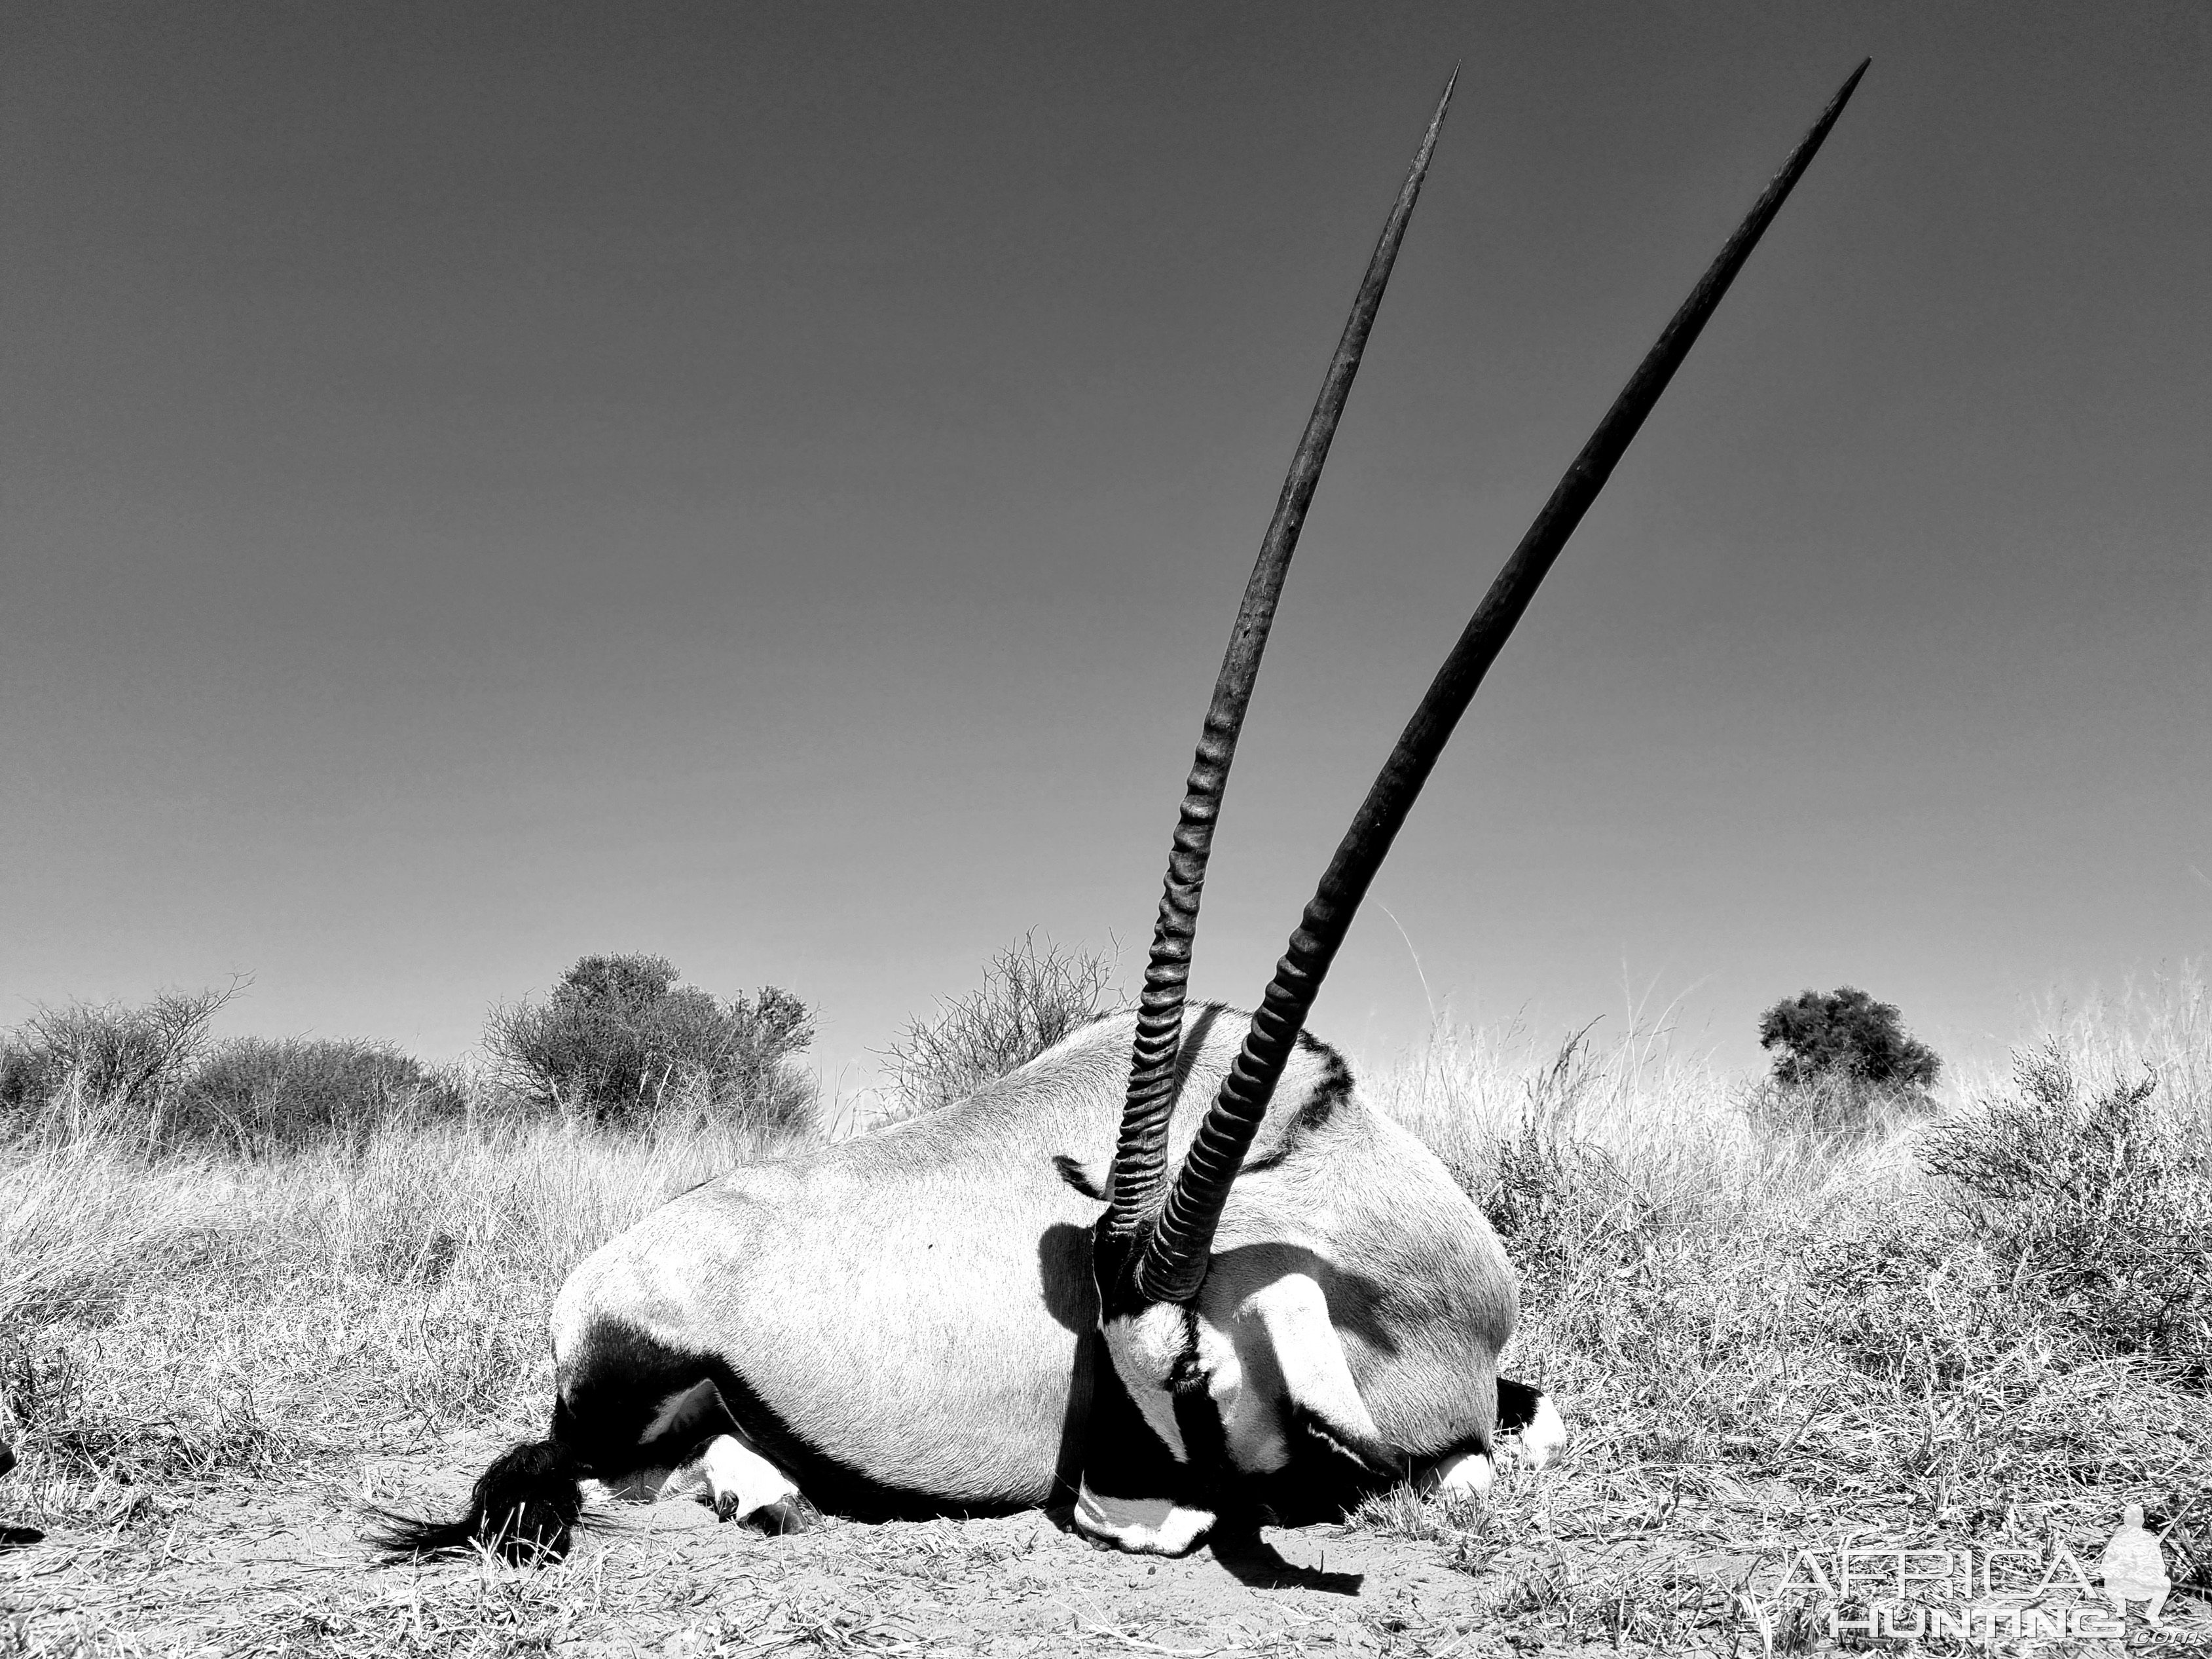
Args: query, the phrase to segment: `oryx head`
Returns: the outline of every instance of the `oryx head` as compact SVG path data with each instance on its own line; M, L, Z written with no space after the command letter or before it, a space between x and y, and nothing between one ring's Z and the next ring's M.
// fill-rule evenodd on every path
M1242 1165L1357 908L1453 729L1538 586L1838 117L1867 66L1863 62L1838 91L1660 336L1507 561L1414 713L1327 868L1252 1020L1248 1040L1199 1125L1171 1184L1166 1165L1192 943L1215 818L1286 569L1452 94L1449 83L1387 222L1293 462L1243 600L1207 714L1176 830L1144 985L1119 1141L1092 1246L1103 1347L1091 1422L1079 1521L1127 1545L1175 1553L1193 1545L1212 1522L1212 1492L1224 1475L1223 1415L1234 1406L1216 1373L1226 1361L1194 1310L1208 1274L1213 1239ZM1380 1476L1400 1461L1363 1407L1323 1299L1293 1288L1259 1318L1281 1389L1279 1407L1326 1450Z

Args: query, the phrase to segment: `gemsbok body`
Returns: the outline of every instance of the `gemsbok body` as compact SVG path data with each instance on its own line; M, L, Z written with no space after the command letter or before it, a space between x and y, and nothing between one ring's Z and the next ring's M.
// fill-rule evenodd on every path
M1414 714L1337 850L1255 1012L1187 1002L1185 990L1212 828L1288 565L1452 94L1448 85L1384 228L1291 469L1234 626L1184 795L1139 1008L1093 1023L963 1103L869 1135L735 1169L678 1198L586 1259L561 1287L550 1318L557 1392L548 1435L497 1458L453 1522L393 1519L380 1541L398 1555L491 1546L515 1558L565 1552L581 1515L583 1479L641 1498L698 1462L720 1516L783 1532L829 1510L858 1517L993 1511L1067 1501L1083 1533L1127 1549L1180 1554L1224 1520L1320 1515L1395 1480L1483 1491L1502 1435L1516 1432L1539 1463L1565 1442L1565 1425L1544 1395L1498 1373L1518 1314L1516 1274L1483 1214L1418 1139L1366 1102L1342 1058L1304 1032L1307 1016L1362 898L1449 735L1533 593L1856 87L1862 63L1776 176L1640 365L1501 571Z

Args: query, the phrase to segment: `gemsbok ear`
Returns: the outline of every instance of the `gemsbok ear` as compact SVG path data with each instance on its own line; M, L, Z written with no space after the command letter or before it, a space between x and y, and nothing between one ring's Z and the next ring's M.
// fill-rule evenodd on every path
M1321 1285L1304 1273L1290 1273L1275 1279L1245 1301L1242 1316L1256 1326L1279 1376L1285 1428L1293 1433L1302 1431L1376 1475L1405 1475L1410 1466L1404 1454L1384 1439L1359 1394Z

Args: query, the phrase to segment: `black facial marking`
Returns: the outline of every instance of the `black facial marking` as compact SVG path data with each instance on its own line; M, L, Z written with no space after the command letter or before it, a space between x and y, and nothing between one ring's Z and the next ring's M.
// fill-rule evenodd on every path
M1176 1309L1181 1322L1181 1340L1178 1352L1171 1364L1168 1384L1170 1391L1179 1394L1204 1389L1206 1380L1200 1367L1197 1315L1194 1305L1186 1304Z
M1352 1462L1364 1474L1385 1480L1404 1479L1410 1472L1410 1465L1403 1455L1388 1445L1351 1432L1296 1401L1291 1401L1287 1413L1289 1426L1306 1436L1327 1453Z
M1233 1482L1235 1473L1229 1458L1225 1433L1218 1407L1211 1395L1199 1352L1198 1314L1194 1305L1182 1306L1182 1345L1166 1378L1176 1426L1184 1444L1186 1493L1177 1500L1216 1511L1221 1508L1224 1490Z
M1101 1322L1137 1316L1152 1304L1139 1292L1131 1270L1142 1241L1142 1235L1121 1238L1101 1225L1091 1230L1091 1241L1092 1275L1099 1304L1098 1314Z
M1316 1058L1321 1062L1321 1075L1300 1104L1297 1122L1300 1127L1317 1127L1326 1123L1337 1108L1349 1099L1353 1085L1351 1070L1338 1051L1301 1030L1296 1043L1299 1051Z
M1109 1358L1101 1352L1094 1370L1091 1410L1087 1422L1080 1479L1097 1496L1127 1499L1164 1498L1188 1504L1198 1495L1193 1470L1178 1462L1141 1413Z

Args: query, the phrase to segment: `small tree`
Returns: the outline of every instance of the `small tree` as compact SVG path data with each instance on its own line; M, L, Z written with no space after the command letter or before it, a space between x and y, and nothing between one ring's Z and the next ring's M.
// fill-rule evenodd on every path
M529 1101L603 1122L653 1115L671 1108L735 1114L751 1127L783 1132L801 1127L811 1115L812 1082L790 1061L813 1040L812 1012L793 994L772 986L723 1004L702 988L678 984L681 974L665 957L633 954L586 957L574 963L554 986L546 1001L494 1007L483 1044L507 1087Z
M1925 1114L1930 1105L1928 1094L1941 1066L1935 1053L1905 1033L1898 1009L1851 987L1825 994L1809 990L1774 1005L1763 1014L1759 1028L1761 1045L1775 1054L1770 1079L1747 1096L1742 1107L1761 1134L1787 1141L1841 1139L1853 1141L1883 1133Z
M1942 1063L1934 1051L1906 1034L1897 1006L1876 1001L1866 992L1847 986L1826 994L1807 990L1766 1010L1759 1026L1760 1046L1776 1054L1771 1071L1776 1082L1786 1087L1808 1085L1839 1075L1877 1089L1924 1093L1936 1081Z

